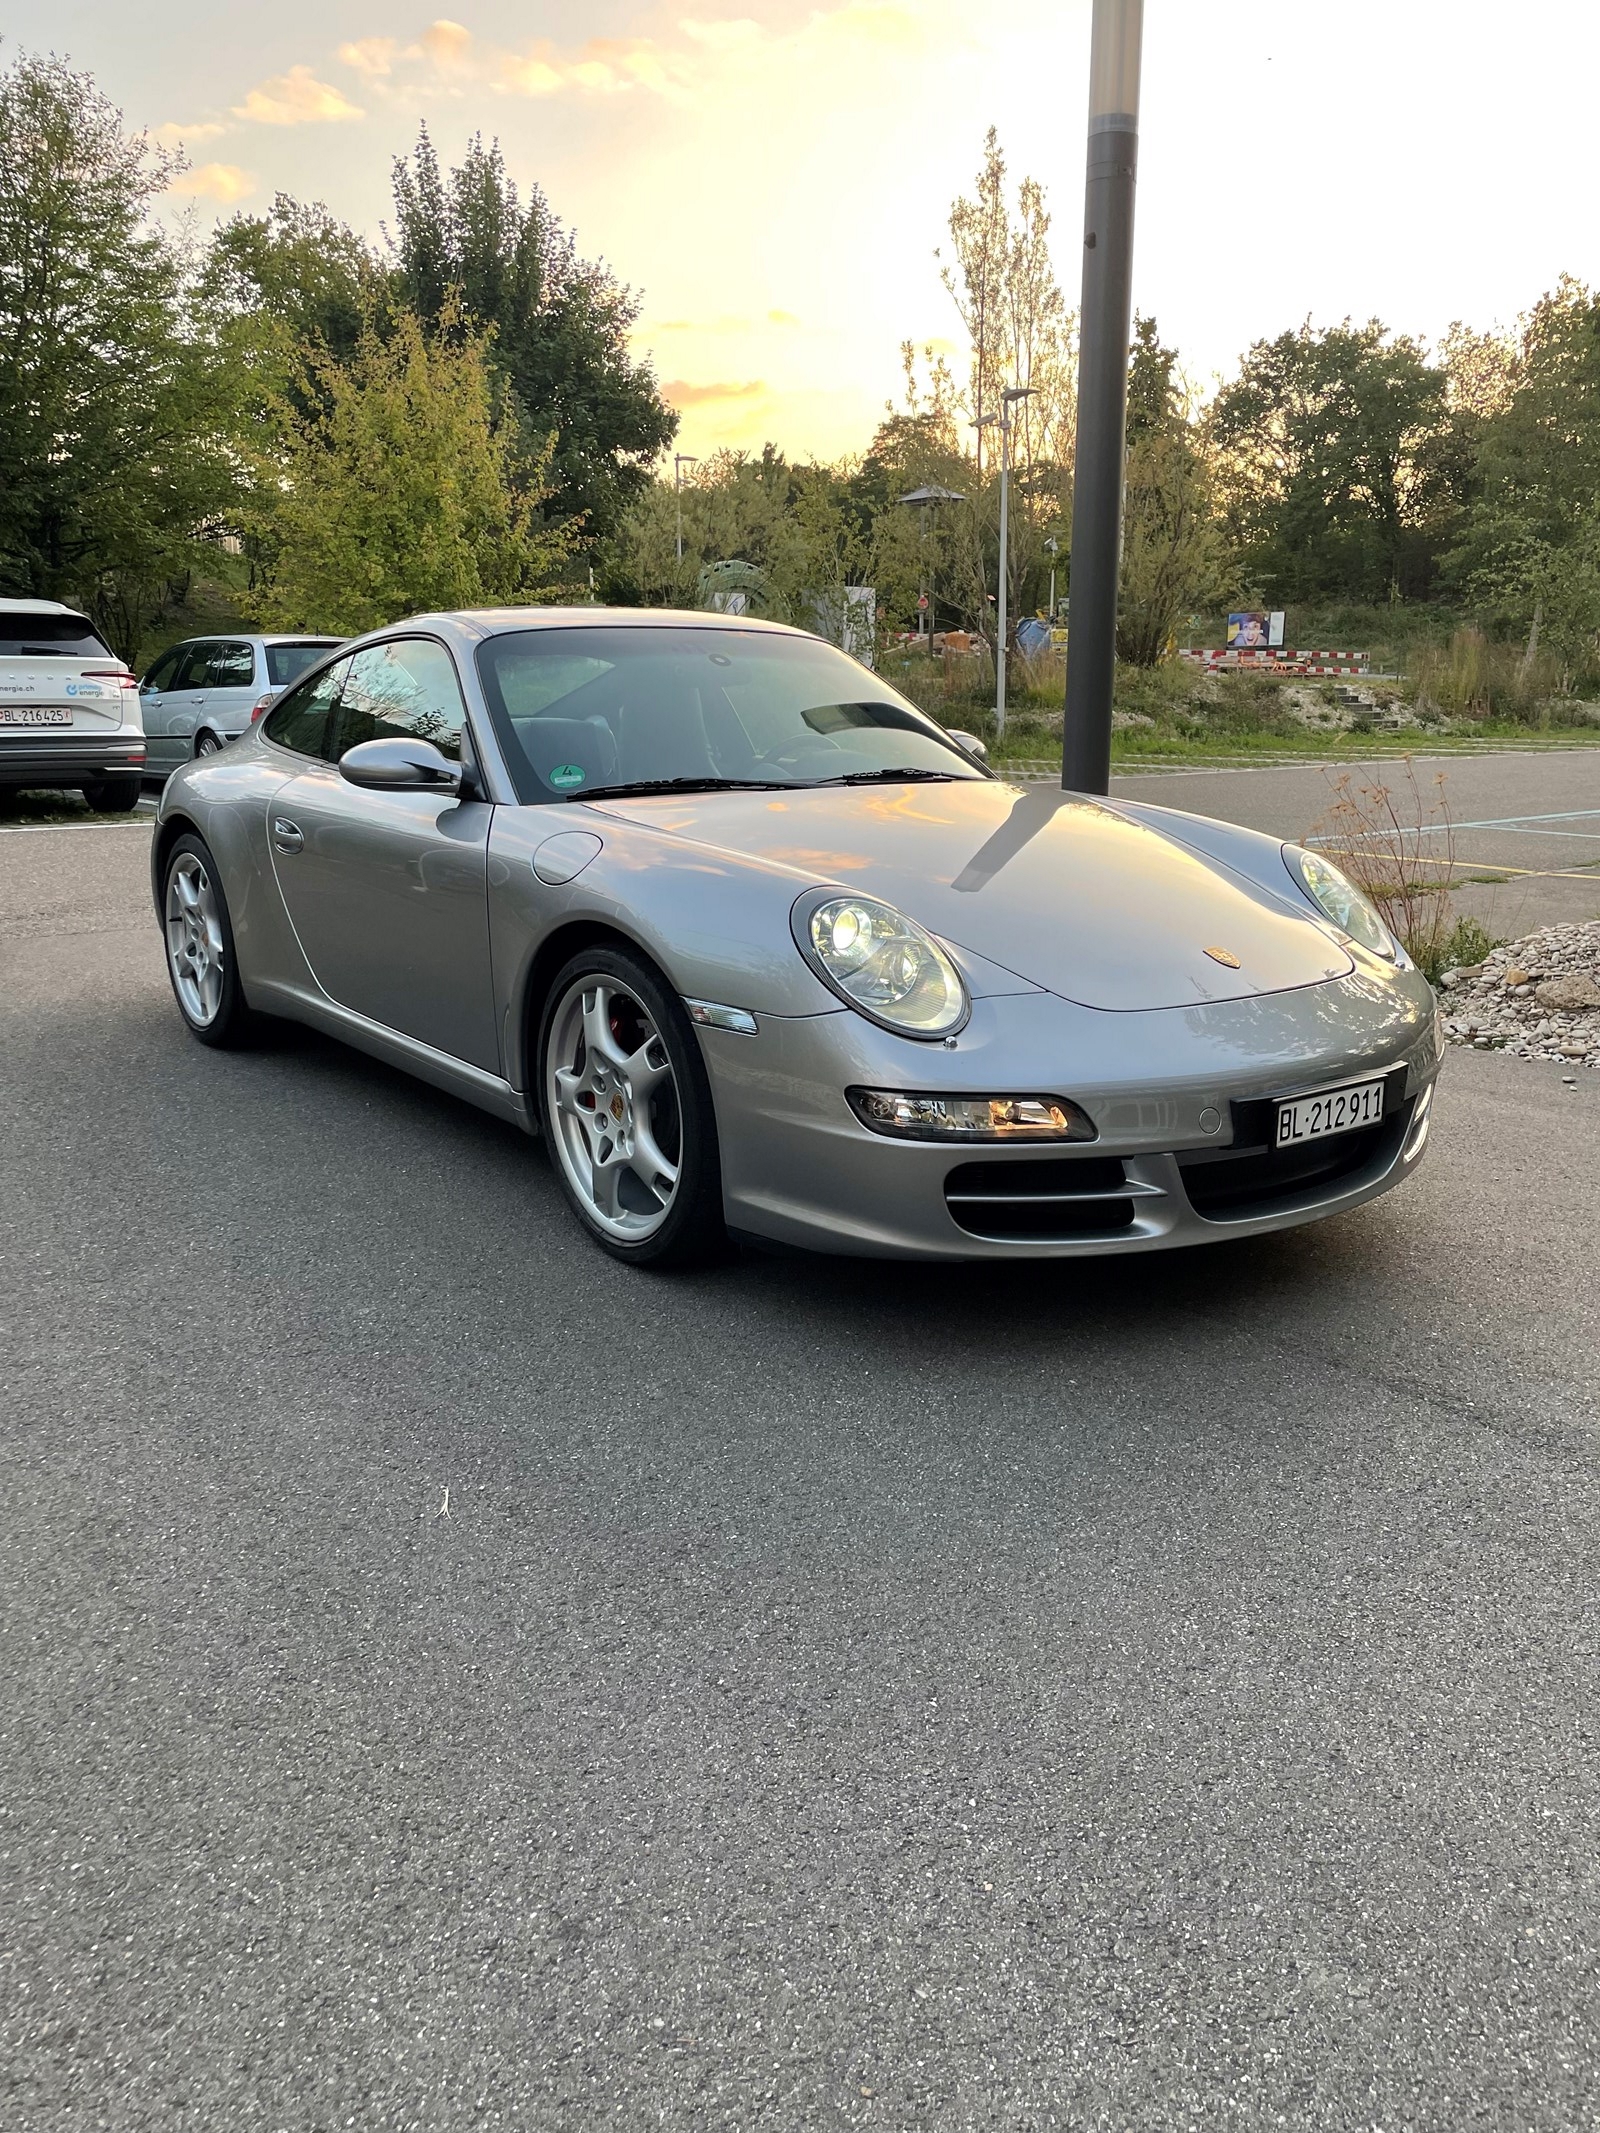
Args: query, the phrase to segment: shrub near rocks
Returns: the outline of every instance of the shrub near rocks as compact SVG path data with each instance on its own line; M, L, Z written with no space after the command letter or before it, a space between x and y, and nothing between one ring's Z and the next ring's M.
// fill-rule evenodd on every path
M1600 920L1551 926L1495 950L1480 965L1445 972L1439 981L1444 1001L1446 1035L1453 1043L1600 1068L1600 924Z

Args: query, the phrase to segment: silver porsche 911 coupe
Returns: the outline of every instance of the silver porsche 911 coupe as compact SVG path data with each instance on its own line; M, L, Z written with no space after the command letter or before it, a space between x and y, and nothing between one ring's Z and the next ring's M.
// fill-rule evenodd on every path
M864 667L809 634L742 618L582 608L419 616L342 647L311 668L252 731L171 778L152 847L154 896L179 1011L201 1042L236 1043L260 1014L300 1019L544 1136L575 1215L618 1259L665 1266L705 1256L729 1233L834 1252L944 1260L1141 1251L1274 1230L1357 1205L1403 1179L1422 1154L1441 1048L1433 993L1369 905L1325 858L1261 835L1163 808L1014 785Z

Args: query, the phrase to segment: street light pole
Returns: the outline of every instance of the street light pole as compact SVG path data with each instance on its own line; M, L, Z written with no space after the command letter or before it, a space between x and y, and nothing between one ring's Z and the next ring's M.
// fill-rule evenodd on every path
M1094 793L1108 791L1121 544L1143 0L1094 0L1093 8L1074 496L1070 573L1071 610L1063 740L1063 788Z
M698 463L698 456L674 453L676 503L676 558L680 566L683 558L683 533L681 496L682 492L682 470L684 466Z

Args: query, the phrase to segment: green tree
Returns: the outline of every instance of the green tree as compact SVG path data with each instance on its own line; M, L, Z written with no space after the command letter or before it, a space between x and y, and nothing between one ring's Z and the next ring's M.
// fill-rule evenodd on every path
M312 345L346 361L354 354L380 288L381 270L366 244L321 203L306 204L280 192L265 216L238 214L217 229L199 279L199 298L211 316L248 317L269 330L278 349L292 351Z
M236 495L236 463L229 449L231 384L213 349L188 326L184 256L148 217L180 163L124 130L121 115L88 78L57 59L22 56L0 76L0 592L65 598L85 606L130 660L172 584L194 564L197 538L226 521Z
M1252 346L1237 377L1218 394L1212 416L1225 506L1242 573L1279 599L1386 599L1426 590L1443 537L1428 448L1446 421L1446 377L1410 337L1393 335L1376 320L1359 327L1349 323L1317 332L1308 325Z
M1476 428L1471 501L1447 567L1492 629L1526 637L1526 665L1530 670L1543 640L1569 669L1595 666L1600 607L1595 588L1600 553L1600 295L1566 276L1523 320L1516 345L1497 366L1488 359Z
M1006 182L1006 164L995 129L990 128L973 194L955 201L949 219L950 259L942 277L969 337L969 365L963 401L974 439L974 529L982 550L981 583L993 587L998 571L999 431L982 425L1001 412L1001 394L1009 387L1026 387L1029 396L1012 404L1008 612L1014 621L1042 596L1047 563L1043 543L1051 533L1063 542L1070 523L1072 466L1075 444L1076 320L1063 299L1050 250L1051 221L1042 187L1030 177L1019 184L1013 209ZM986 630L991 624L984 593L972 613Z
M1192 608L1212 605L1226 585L1226 544L1216 511L1208 448L1177 367L1176 351L1161 346L1153 318L1136 319L1129 378L1127 462L1117 636L1118 657L1131 664L1152 667L1163 657L1179 623Z
M431 336L413 313L399 313L383 335L369 319L347 364L318 349L306 350L300 390L276 403L276 436L261 471L264 549L270 560L257 605L267 626L357 634L407 613L509 603L535 598L561 564L569 543L568 529L541 527L534 514L542 495L542 466L518 464L518 437L489 366L486 336L467 327L448 305Z
M425 129L410 159L394 165L395 251L400 297L432 328L457 301L464 320L493 331L492 361L510 385L528 441L556 437L548 477L557 511L581 519L586 535L610 533L629 501L647 488L654 463L676 435L677 415L661 398L650 365L632 357L627 338L638 314L638 300L602 263L585 260L537 187L523 200L506 173L499 146L474 137L460 166L445 173Z

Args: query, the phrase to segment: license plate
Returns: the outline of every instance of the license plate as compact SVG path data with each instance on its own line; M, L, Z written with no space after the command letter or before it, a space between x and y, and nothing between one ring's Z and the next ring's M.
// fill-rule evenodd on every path
M0 705L0 726L71 726L73 719L72 711L65 707Z
M1384 1080L1379 1079L1279 1104L1277 1111L1275 1145L1281 1148L1379 1123L1384 1111Z

